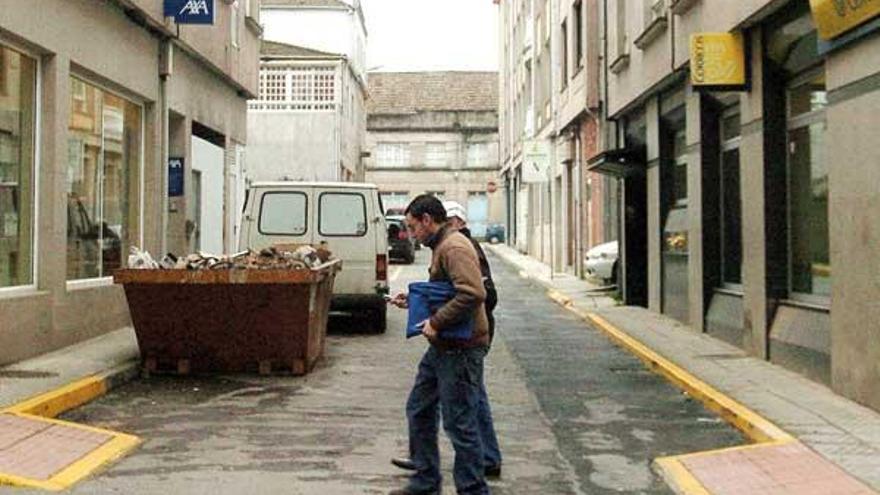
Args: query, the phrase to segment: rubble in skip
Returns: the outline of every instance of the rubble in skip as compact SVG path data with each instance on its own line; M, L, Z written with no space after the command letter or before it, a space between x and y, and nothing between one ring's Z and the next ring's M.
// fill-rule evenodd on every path
M256 251L250 249L236 253L220 255L200 252L178 257L170 252L157 261L145 250L132 246L128 260L128 267L132 269L195 270L299 270L314 269L333 259L332 253L322 245L316 248L309 245L286 245L281 244Z

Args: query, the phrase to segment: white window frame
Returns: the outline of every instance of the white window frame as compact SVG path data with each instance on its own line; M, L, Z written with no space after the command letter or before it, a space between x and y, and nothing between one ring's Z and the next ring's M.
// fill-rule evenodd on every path
M8 40L0 38L0 45L14 50L35 61L35 106L34 127L33 186L34 190L33 197L33 229L31 249L32 267L32 280L30 284L0 288L0 300L38 293L39 282L38 278L39 266L38 248L40 240L39 236L40 202L41 150L42 102L41 96L42 92L42 60L34 52Z
M138 245L144 247L144 230L145 218L144 214L145 202L145 158L146 114L144 101L118 92L110 89L105 85L80 72L72 71L68 75L68 80L76 78L99 89L103 92L116 96L140 108L140 129L141 133L140 140L140 154L138 168L138 187L139 193L138 210L138 224L139 228ZM67 291L69 292L113 285L113 275L107 276L67 280L65 286ZM127 253L122 252L121 257L121 265L127 268ZM102 127L102 143L103 141L103 125ZM67 245L65 240L65 251Z

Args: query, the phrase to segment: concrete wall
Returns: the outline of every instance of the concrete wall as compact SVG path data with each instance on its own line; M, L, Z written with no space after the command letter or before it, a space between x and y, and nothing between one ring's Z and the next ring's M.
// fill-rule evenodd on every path
M161 17L161 1L140 1L42 0L38 2L12 2L0 9L0 42L25 53L39 61L38 75L40 84L37 147L38 203L36 207L36 254L37 274L35 286L0 290L0 365L17 361L111 331L129 324L128 310L122 290L108 278L71 282L66 281L68 143L70 115L70 79L73 75L109 92L115 93L140 106L143 117L141 189L133 200L141 205L132 243L144 247L154 254L161 253L164 237L174 238L175 231L162 231L165 157L162 146L163 104L167 96L181 116L178 128L188 139L192 118L202 119L217 131L236 136L242 143L246 141L244 106L246 92L255 86L256 62L238 58L238 72L218 62L213 51L202 52L180 40L174 72L164 93L159 74L162 33L173 33ZM205 29L205 46L226 45L229 25ZM256 46L258 28L242 32L242 50ZM178 150L188 157L189 144ZM149 28L133 21L138 16ZM125 13L132 8L144 10Z
M880 409L880 291L880 229L877 220L880 216L880 173L876 143L877 110L880 106L880 88L876 82L880 71L880 41L874 36L835 53L828 59L827 70L830 105L826 113L828 129L826 157L831 157L829 171L831 231L831 264L834 272L831 307L831 377L833 386L842 393L876 409Z

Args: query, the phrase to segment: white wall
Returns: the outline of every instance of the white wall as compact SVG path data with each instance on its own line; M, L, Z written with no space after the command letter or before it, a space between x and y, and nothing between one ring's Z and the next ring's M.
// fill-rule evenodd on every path
M301 46L317 50L345 55L351 62L356 73L363 77L365 70L365 49L366 41L357 15L352 12L336 9L262 9L261 18L264 28L263 36L265 40Z
M336 112L271 112L250 110L248 114L248 132L249 136L247 177L251 180L279 180L285 177L292 180L338 180L339 158L336 143Z
M200 138L192 136L192 151L193 169L201 173L201 244L200 249L208 253L222 254L224 250L223 236L224 220L223 212L224 202L224 149Z

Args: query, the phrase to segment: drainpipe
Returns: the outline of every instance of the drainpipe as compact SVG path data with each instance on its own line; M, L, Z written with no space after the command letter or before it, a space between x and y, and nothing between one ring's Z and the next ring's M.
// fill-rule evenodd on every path
M160 145L160 165L162 180L160 184L161 204L160 256L169 251L167 242L169 218L168 212L169 208L168 185L168 158L170 151L170 137L168 87L169 80L172 73L173 57L173 44L170 38L164 38L160 43L159 80Z

